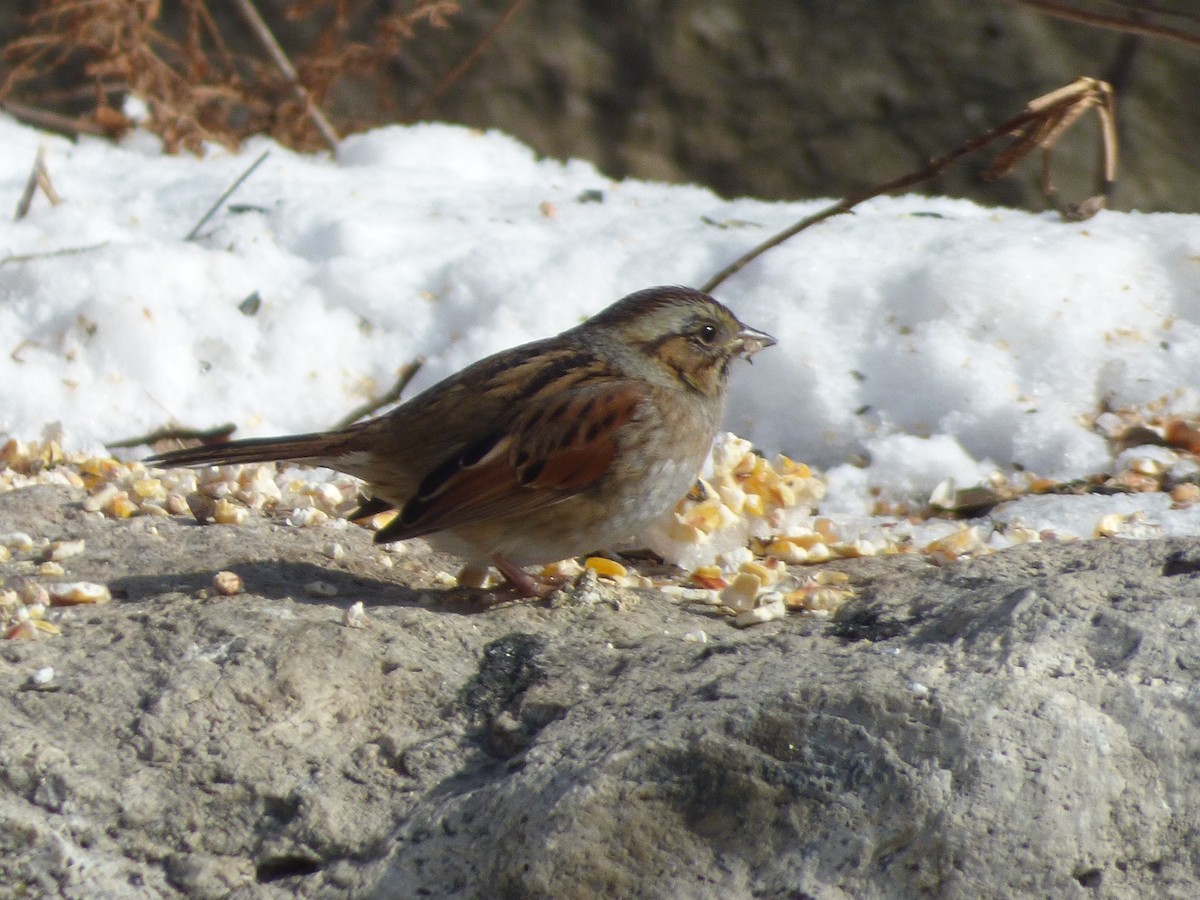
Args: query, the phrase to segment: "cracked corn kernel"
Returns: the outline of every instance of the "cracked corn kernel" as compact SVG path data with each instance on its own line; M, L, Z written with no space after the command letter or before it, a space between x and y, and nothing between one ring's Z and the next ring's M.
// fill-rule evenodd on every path
M23 620L15 623L8 627L5 633L6 639L13 640L33 640L36 636L36 632L30 620Z
M585 568L574 557L569 559L553 562L542 567L539 573L540 578L551 580L559 579L564 583L570 579L576 578L585 572ZM491 573L487 566L483 566L485 576ZM482 583L474 586L482 587Z
M102 512L121 491L115 483L109 483L102 486L82 501L82 508L88 512Z
M46 586L52 606L86 605L108 603L112 598L109 589L104 585L91 582L54 583Z
M356 601L347 608L344 613L342 623L345 627L352 628L365 628L370 626L370 621L366 615L364 605L362 601Z
M672 521L667 528L667 537L673 541L690 544L700 544L706 539L705 533L695 526L685 521L676 512Z
M739 568L739 573L744 573L753 575L758 578L763 585L768 585L773 583L778 580L780 573L777 567L769 566L756 560L743 563Z
M46 549L45 559L60 561L82 554L85 549L85 542L83 539L52 541Z
M327 513L315 507L306 507L304 508L295 509L286 521L290 525L297 527L308 527L321 525L328 521L329 517Z
M42 583L32 579L28 579L20 586L20 599L30 608L38 606L44 607L50 604L50 594Z
M734 624L739 627L744 627L784 618L787 612L782 596L774 591L765 595L761 604L742 612L734 618Z
M217 594L224 596L234 596L244 592L244 584L242 579L237 573L227 570L218 571L213 577L212 585Z
M743 572L736 575L727 587L720 594L721 602L726 606L736 611L745 611L754 608L756 600L763 586L763 580L756 575L748 572Z
M863 540L859 540L852 542L839 542L832 545L831 550L837 554L840 558L857 558L870 557L876 555L876 548L871 542Z
M82 480L84 487L90 490L95 487L111 480L118 475L121 465L118 461L110 458L88 458L79 464L78 473Z
M983 544L978 527L973 526L955 532L947 536L931 542L924 549L936 565L943 565L954 561L963 556L983 549Z
M811 576L813 581L819 584L825 585L844 584L850 581L849 575L845 572L827 569L823 569L816 572Z
M132 487L134 495L143 500L164 500L167 495L167 489L161 480L153 478L141 478L133 480Z
M786 563L794 565L802 565L809 562L808 551L799 544L787 541L775 541L765 547L765 553L770 556L775 557Z
M594 572L598 575L614 579L627 575L627 569L619 563L605 557L590 557L585 560L584 565L585 568Z
M1171 489L1170 494L1173 503L1178 506L1192 505L1200 499L1200 485L1185 482L1177 485Z
M746 493L745 500L743 506L743 512L748 516L755 517L764 515L766 508L766 504L762 495L758 493Z
M815 531L807 531L800 533L779 535L776 539L777 542L785 542L793 544L806 550L818 544L830 543L830 539L824 535Z
M827 562L833 558L833 554L828 544L822 543L817 543L807 550L807 563L822 563Z
M226 499L222 499L215 502L212 517L217 524L238 525L245 521L248 512L244 507L237 505Z
M128 496L126 492L122 491L115 497L109 505L106 511L111 517L118 519L124 519L135 515L140 511L138 507Z
M0 545L3 545L16 552L30 552L34 546L33 538L25 532L10 532L0 536Z
M853 591L822 587L812 592L808 598L807 609L814 611L819 610L832 613L839 609L854 596Z
M723 505L736 515L741 515L744 511L747 499L747 494L737 483L728 483L723 481L716 489Z
M691 579L696 585L708 589L723 589L729 585L719 565L706 565L698 568L691 574Z

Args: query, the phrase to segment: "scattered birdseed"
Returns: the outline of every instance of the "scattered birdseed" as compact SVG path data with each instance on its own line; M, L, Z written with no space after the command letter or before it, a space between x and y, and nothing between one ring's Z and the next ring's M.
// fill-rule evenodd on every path
M54 668L49 666L45 666L38 669L29 676L28 683L28 687L33 690L39 690L43 691L55 689L53 684L56 674Z
M82 554L85 548L85 542L82 538L77 540L55 541L49 544L45 554L47 560L61 561Z
M222 498L214 504L212 518L215 523L226 525L239 525L244 522L248 514L248 508L237 504L229 499Z
M925 551L936 565L946 565L964 556L975 553L985 549L978 527L972 526L958 530L947 536L931 542L925 547Z
M614 560L604 557L589 557L584 562L584 567L599 576L603 576L612 579L620 579L628 574L627 568Z
M1106 411L1095 418L1094 427L1118 452L1115 472L1063 483L1025 473L992 476L985 484L963 487L944 481L924 506L880 498L874 512L900 519L901 528L845 535L831 519L812 514L826 492L823 480L810 467L781 455L769 459L754 452L748 441L726 434L715 443L709 470L667 519L646 536L647 544L687 573L682 577L657 577L652 586L681 602L705 604L746 625L769 620L787 612L830 616L854 595L846 580L823 580L839 573L816 567L834 560L894 553L922 553L941 565L1018 543L1076 538L1066 533L1033 530L1015 522L986 536L972 524L938 523L938 517L969 517L1002 502L1035 493L1165 492L1176 509L1200 503L1200 421L1143 410ZM191 514L197 521L239 525L252 515L275 514L297 527L345 527L345 517L356 507L360 483L349 476L290 464L251 464L188 469L147 468L144 464L64 452L55 437L27 443L11 439L0 443L0 492L37 484L67 485L87 492L81 507L89 514L113 519ZM0 631L11 638L28 639L60 629L46 614L53 605L106 602L111 598L105 586L65 582L62 562L85 551L83 541L48 541L20 531L0 535L0 563L58 581L43 587L35 577L0 586ZM1099 516L1092 537L1153 537L1162 530L1142 513ZM625 586L651 586L649 579L607 558L587 559L587 570ZM586 569L574 560L546 566L542 576L576 578ZM335 596L335 586L315 581L305 589L316 596ZM346 548L332 540L324 551L330 559L342 559ZM394 544L379 556L385 560L408 553L404 544ZM437 573L436 584L457 584L449 573ZM380 514L372 524L380 528L392 514ZM921 524L925 538L917 540L911 527Z
M329 515L317 507L296 508L286 521L290 525L296 527L307 527L324 525L329 519Z
M736 575L731 583L719 595L722 604L732 610L739 613L749 611L754 608L759 594L763 586L763 581L758 575L748 572L741 572Z
M784 618L787 612L782 596L776 592L771 592L760 598L759 605L738 614L734 619L734 624L739 627L744 627Z
M216 593L222 596L235 596L244 592L244 584L242 578L235 572L224 570L218 572L213 576L212 585Z
M543 567L540 573L540 577L550 580L567 580L577 578L584 573L585 569L577 559L573 558L549 564ZM470 584L463 582L464 587Z
M28 553L33 550L34 542L31 536L23 532L12 532L0 535L0 544L12 551Z
M345 627L352 628L364 628L369 627L370 622L365 613L364 605L362 601L357 601L349 606L344 612L342 623Z
M101 604L110 602L112 598L108 588L104 585L91 582L80 581L67 583L53 583L46 585L51 604L55 606L68 606Z

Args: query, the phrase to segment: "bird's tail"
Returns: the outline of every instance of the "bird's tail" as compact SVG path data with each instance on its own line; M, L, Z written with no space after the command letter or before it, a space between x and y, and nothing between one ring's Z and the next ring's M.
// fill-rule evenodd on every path
M348 446L357 431L351 428L340 431L244 439L159 453L144 459L145 464L163 467L235 464L278 461L304 461L316 465L328 464L354 448Z

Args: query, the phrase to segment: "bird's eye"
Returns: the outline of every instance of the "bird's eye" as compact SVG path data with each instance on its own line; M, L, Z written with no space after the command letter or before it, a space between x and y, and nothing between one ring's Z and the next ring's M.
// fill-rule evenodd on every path
M697 332L697 336L700 341L705 344L711 344L715 339L717 335L717 328L713 325L707 324L700 327Z

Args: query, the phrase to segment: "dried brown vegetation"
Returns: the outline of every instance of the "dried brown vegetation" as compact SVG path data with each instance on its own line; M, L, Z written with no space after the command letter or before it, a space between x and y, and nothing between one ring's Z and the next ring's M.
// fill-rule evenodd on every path
M249 0L223 6L218 11L229 17L231 7L239 16L217 20L207 0L186 0L164 5L158 0L40 0L26 20L25 32L2 49L5 68L0 86L0 100L10 112L42 126L62 130L119 135L134 125L122 105L127 95L139 98L147 106L143 126L161 136L168 151L197 150L208 140L232 146L251 134L268 134L289 147L306 151L328 146L331 133L319 112L329 95L351 80L377 97L376 115L338 124L346 131L396 118L384 85L387 65L423 30L445 25L459 5L448 0L398 0L387 13L369 0L304 0L286 5L286 23L306 39L288 44L304 47L289 60L270 50L274 40Z
M1021 4L1053 17L1132 35L1177 41L1194 47L1200 47L1200 15L1193 0L1167 0L1163 2L1151 2L1147 0L1043 0L1015 0Z

